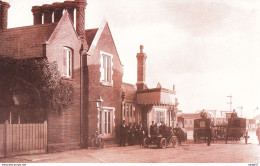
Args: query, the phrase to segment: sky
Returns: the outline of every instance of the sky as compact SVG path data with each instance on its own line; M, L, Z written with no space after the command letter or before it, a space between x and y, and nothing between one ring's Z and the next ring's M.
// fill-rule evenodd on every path
M260 1L255 0L159 0L87 0L88 4L86 10L86 29L94 28L98 28L104 18L108 21L120 58L124 66L124 76L123 81L134 84L136 83L137 65L136 55L139 51L140 44L144 45L144 51L147 55L146 68L146 82L149 88L154 88L159 81L164 88L172 89L174 84L176 89L176 96L179 101L179 109L186 113L199 111L203 109L209 110L226 111L230 111L230 106L226 103L230 101L227 96L232 95L232 108L236 109L240 116L242 112L237 108L243 106L242 116L250 118L260 113ZM4 0L10 3L8 28L32 25L33 19L31 11L31 7L35 5L49 4L55 2L63 2L63 0Z

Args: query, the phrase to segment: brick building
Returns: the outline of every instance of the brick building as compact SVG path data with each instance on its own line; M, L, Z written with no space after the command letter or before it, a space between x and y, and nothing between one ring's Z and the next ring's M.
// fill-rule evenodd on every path
M176 118L177 102L175 96L175 89L170 90L161 87L159 83L156 88L149 89L146 85L146 55L143 51L143 46L140 47L140 51L137 55L138 69L136 85L125 83L122 82L123 74L123 66L120 60L108 23L104 20L98 29L85 29L85 16L86 0L74 0L61 3L46 4L41 6L32 6L34 25L9 29L7 28L9 3L0 1L0 57L11 57L15 59L40 58L45 58L50 62L54 62L58 64L58 69L62 76L62 81L72 83L74 90L73 104L59 113L48 111L47 119L48 123L48 152L87 147L90 136L97 131L107 140L116 140L119 134L118 131L119 124L125 119L128 123L138 123L141 121L146 122L148 126L154 121L159 124L163 120L168 127L176 124ZM102 101L102 106L97 107L97 101ZM74 10L76 10L76 20L74 20Z
M159 82L156 88L148 88L146 84L146 60L147 56L143 51L144 48L141 44L140 48L140 52L136 54L137 60L137 81L136 86L131 84L123 83L122 89L123 93L122 110L122 120L126 120L127 123L134 122L139 124L140 121L145 122L149 127L153 121L159 125L162 121L168 126L176 126L176 118L178 102L176 97L175 99L175 85L172 90L163 88L161 86Z

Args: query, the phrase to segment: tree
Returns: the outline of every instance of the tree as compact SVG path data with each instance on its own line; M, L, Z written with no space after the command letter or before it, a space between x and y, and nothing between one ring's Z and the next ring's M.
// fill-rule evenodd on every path
M27 110L34 110L35 114L41 115L47 112L45 110L59 111L68 106L73 102L74 91L73 86L69 83L62 79L58 70L58 66L56 62L49 63L46 58L20 59L4 58L0 58L0 75L2 79L0 81L0 103L2 107L6 108L10 108L16 105Z

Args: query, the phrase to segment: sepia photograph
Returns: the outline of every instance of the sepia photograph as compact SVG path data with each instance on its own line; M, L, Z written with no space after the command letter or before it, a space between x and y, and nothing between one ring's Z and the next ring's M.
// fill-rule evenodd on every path
M0 166L25 166L45 164L54 165L74 164L79 165L83 163L94 164L157 164L162 163L188 165L208 164L213 165L235 165L258 166L260 159L260 1L253 0L82 0L0 0Z

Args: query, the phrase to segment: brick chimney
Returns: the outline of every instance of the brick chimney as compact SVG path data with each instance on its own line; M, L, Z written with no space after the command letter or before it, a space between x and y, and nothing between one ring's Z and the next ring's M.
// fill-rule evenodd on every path
M52 4L54 11L54 20L55 24L57 21L58 23L61 18L63 14L64 7L63 3L54 3Z
M0 0L0 29L2 29L2 7L1 9L2 5L2 1Z
M44 24L51 23L52 23L52 19L53 9L52 5L46 4L44 5L42 5L42 9L44 16Z
M33 6L31 11L32 11L34 19L34 25L37 25L42 24L42 7L40 6Z
M76 4L76 31L77 33L81 39L85 39L85 9L87 4L86 0L76 0L74 1Z
M137 91L142 90L146 88L145 80L146 68L146 60L147 56L146 55L143 51L144 47L143 45L140 45L140 53L137 53L137 80L137 84L136 82L137 87Z
M8 17L8 9L10 8L10 4L9 3L0 1L0 29L7 29Z

